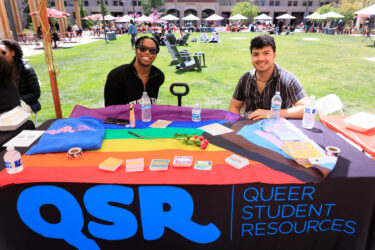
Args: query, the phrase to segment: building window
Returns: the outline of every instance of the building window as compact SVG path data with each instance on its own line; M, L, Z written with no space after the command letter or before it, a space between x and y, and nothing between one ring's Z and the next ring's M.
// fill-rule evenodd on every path
M308 1L308 5L311 6L312 6L312 1ZM303 4L303 6L306 6L307 5L307 1L304 1Z
M55 7L56 6L54 1L49 3L51 4L50 5L51 7Z
M265 6L265 1L263 0L261 0L260 4L262 5L260 6Z
M293 1L293 6L297 6L298 5L298 1Z
M119 6L119 2L117 1L113 1L113 6Z
M288 6L292 6L292 1L288 1Z
M66 1L64 1L64 6L67 7L68 5Z
M84 6L89 6L89 2L88 1L84 1Z
M269 4L269 6L274 6L274 1L270 1Z
M280 5L280 1L275 1L275 6L279 6Z
M123 6L124 4L124 2L123 1L119 1L119 6Z

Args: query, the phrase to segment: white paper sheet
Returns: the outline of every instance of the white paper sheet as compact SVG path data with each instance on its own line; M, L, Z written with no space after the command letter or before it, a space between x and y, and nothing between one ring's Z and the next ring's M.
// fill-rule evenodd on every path
M46 131L34 130L23 130L23 131L13 138L3 145L3 147L11 146L18 147L28 147L44 133Z

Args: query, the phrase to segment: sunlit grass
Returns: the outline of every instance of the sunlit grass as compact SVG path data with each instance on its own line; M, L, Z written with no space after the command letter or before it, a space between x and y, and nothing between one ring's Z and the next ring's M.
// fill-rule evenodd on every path
M375 113L375 63L360 59L364 57L375 57L375 47L370 46L370 42L362 41L362 37L334 36L319 34L296 33L288 36L275 36L277 47L277 63L284 68L294 73L302 83L309 95L314 95L318 98L331 93L336 93L344 103L344 111L349 114L361 111L365 111ZM247 71L252 69L249 48L249 42L257 33L223 33L219 35L222 42L218 44L205 44L189 42L189 46L181 47L192 52L205 52L206 58L206 67L200 72L193 71L181 74L174 66L169 66L171 59L166 47L162 47L155 64L163 71L166 77L164 85L160 88L158 104L164 104L177 105L177 98L171 95L169 91L170 84L174 82L185 82L190 84L190 95L183 97L183 106L192 106L196 103L200 103L203 108L210 108L227 109L235 87L240 77ZM122 64L128 63L134 58L134 51L130 47L130 36L124 35L107 44L103 41L99 41L66 49L59 49L54 51L54 62L60 70L58 82L62 108L64 117L68 117L75 104L79 104L91 108L104 107L103 93L106 77L110 70ZM38 114L38 118L41 122L55 117L54 110L47 69L43 54L28 57L42 83L42 94L41 99L42 109ZM306 37L320 39L317 41L306 41ZM190 36L199 38L199 33ZM246 39L230 39L242 37Z

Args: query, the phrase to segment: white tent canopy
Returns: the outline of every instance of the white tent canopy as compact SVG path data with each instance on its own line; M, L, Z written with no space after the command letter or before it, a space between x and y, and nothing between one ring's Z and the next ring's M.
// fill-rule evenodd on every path
M275 18L278 19L294 19L297 18L288 14L284 14Z
M357 15L375 15L375 4L373 5L372 5L363 9L360 10L354 13Z
M254 18L254 20L272 20L272 17L269 16L265 14L262 14Z
M225 19L224 18L218 15L214 14L210 16L205 19L207 21L217 21Z
M229 18L229 20L244 20L248 19L248 18L240 14L237 14Z
M135 18L135 21L140 22L149 22L153 21L153 19L144 15L140 16L142 17Z
M175 21L179 20L179 18L174 16L170 14L169 14L165 16L160 18L161 20L170 21Z
M317 13L314 13L312 14L305 17L307 19L317 19L315 20L322 19L326 19L326 17Z
M192 14L189 15L183 18L183 20L188 21L196 21L200 20L200 18Z
M111 15L106 15L104 18L104 20L109 21L111 21L115 19L116 18Z
M343 18L344 16L332 11L333 12L329 12L322 15L323 16L327 18Z

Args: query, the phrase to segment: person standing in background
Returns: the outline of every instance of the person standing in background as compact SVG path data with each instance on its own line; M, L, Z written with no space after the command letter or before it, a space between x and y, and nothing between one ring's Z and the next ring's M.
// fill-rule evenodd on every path
M129 24L128 34L132 35L131 36L131 42L132 48L133 50L137 39L137 27L135 25L133 20L130 20L130 26Z

